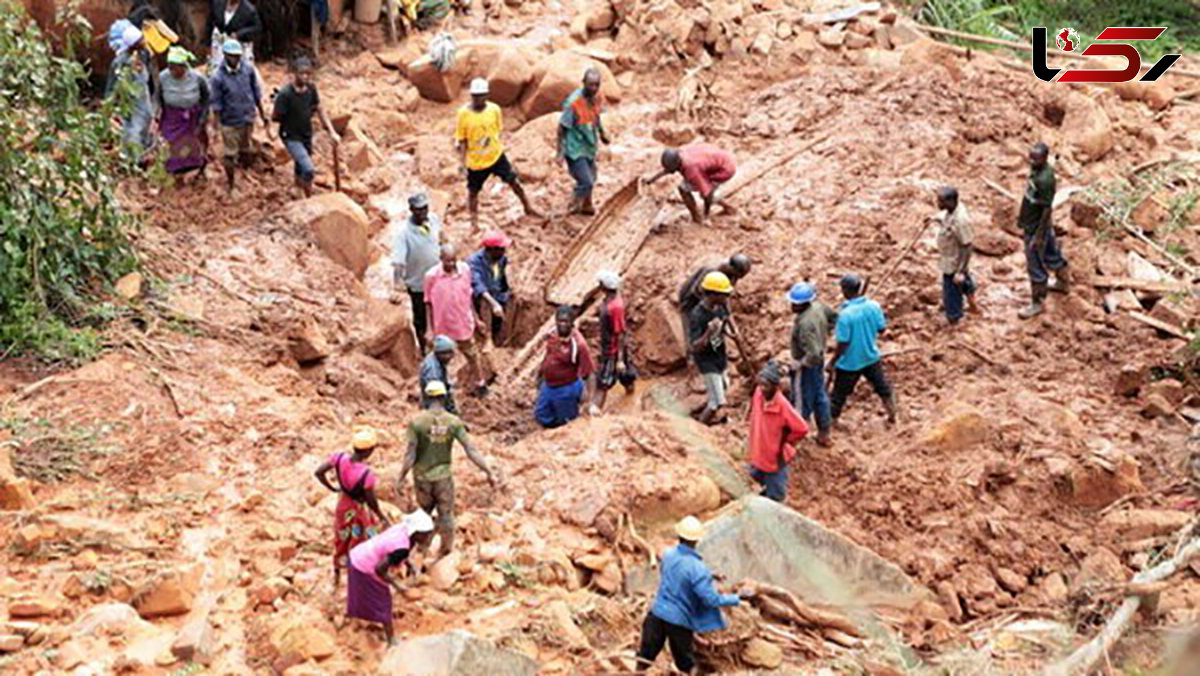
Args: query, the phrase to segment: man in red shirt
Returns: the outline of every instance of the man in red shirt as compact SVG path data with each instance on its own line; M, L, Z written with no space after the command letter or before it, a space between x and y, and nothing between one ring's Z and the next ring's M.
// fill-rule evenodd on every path
M805 437L808 431L806 423L783 394L779 387L782 373L778 364L773 359L763 368L758 378L758 386L752 398L750 414L749 455L751 478L763 485L762 495L777 502L784 502L788 477L788 465L797 452L793 445Z
M734 208L723 200L719 189L736 174L736 165L732 154L709 144L693 143L678 149L667 148L661 155L662 170L649 179L646 183L652 183L669 173L680 173L683 178L678 188L680 194L694 222L701 224L709 214L714 203L718 203L731 212ZM704 202L703 214L699 209L691 192L699 192Z
M621 280L617 273L609 270L603 270L596 276L605 298L600 305L600 335L601 355L596 387L595 405L600 409L604 406L607 392L619 381L628 393L634 392L637 375L632 363L629 352L625 302L619 291Z
M424 296L431 333L436 336L446 336L456 342L458 351L463 355L476 383L475 393L480 396L486 393L488 376L490 369L480 341L476 339L476 329L479 321L475 313L472 292L472 274L468 265L458 260L455 247L449 243L440 247L440 264L427 272L424 279Z
M538 398L534 412L536 421L545 428L552 428L562 426L578 417L580 402L591 401L593 394L592 376L595 368L585 340L574 327L575 313L573 306L562 305L556 311L556 331L547 337L545 343L546 349L540 371Z

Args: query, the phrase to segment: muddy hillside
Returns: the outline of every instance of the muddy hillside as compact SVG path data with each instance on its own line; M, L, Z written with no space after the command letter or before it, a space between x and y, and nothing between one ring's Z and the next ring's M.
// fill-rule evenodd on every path
M1155 84L1106 86L1042 83L1029 72L1025 54L940 43L898 9L829 0L483 0L431 30L388 42L384 26L338 12L322 41L316 84L341 141L336 172L329 135L315 134L316 197L300 196L283 145L255 128L259 159L226 197L219 162L181 189L139 177L125 181L122 201L145 222L135 237L145 271L121 283L126 314L110 327L102 357L72 370L11 359L0 366L0 673L141 675L632 674L639 636L677 520L696 514L708 529L700 550L728 593L746 577L762 584L752 601L726 611L729 628L703 636L697 649L702 673L890 674L1199 673L1187 646L1200 613L1196 526L1200 485L1198 350L1200 251L1198 79L1170 72ZM397 487L409 423L422 410L409 296L393 291L391 248L419 191L465 258L492 229L507 233L511 300L501 341L485 346L495 376L486 397L471 396L469 373L455 374L459 409L476 447L503 479L496 489L456 450L457 530L453 554L426 557L395 595L396 647L388 648L377 625L346 619L346 585L333 587L334 511L339 499L312 475L361 425L380 430L381 445L371 458L384 513L394 520L413 507L411 481ZM790 365L790 286L806 279L836 308L842 274L868 275L868 291L888 316L879 348L900 409L893 426L867 383L860 383L826 447L800 440L783 506L763 499L747 473L748 415L757 372L772 356ZM579 328L596 355L600 348L596 272L620 271L638 380L634 394L615 386L601 412L546 431L534 421L538 369L557 303L581 306ZM697 268L742 252L753 262L730 300L743 340L730 348L727 422L705 427L687 415L706 400L678 320L677 289ZM479 226L472 227L453 137L456 112L480 76L502 109L505 149L539 216L526 216L512 191L494 179L481 191ZM1058 181L1051 222L1072 271L1069 294L1050 294L1041 316L1018 319L1031 296L1018 216L1033 142L1047 142ZM594 217L567 213L574 183L555 153L560 108L588 68L599 70L607 144L599 148ZM941 186L956 186L974 229L975 307L955 326L944 319L936 227L925 227ZM731 151L738 170L705 224L694 225L671 177L648 185L663 149L700 141ZM427 52L440 31L455 37L454 64L442 71ZM258 63L268 93L289 81L283 63ZM1051 672L1110 625L1099 654ZM1177 69L1200 70L1186 55Z

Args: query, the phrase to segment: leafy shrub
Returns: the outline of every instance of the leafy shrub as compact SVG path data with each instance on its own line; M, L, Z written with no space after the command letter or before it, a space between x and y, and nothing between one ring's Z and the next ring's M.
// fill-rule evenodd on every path
M92 356L100 345L95 330L103 321L91 311L117 278L138 266L126 232L135 224L122 209L115 192L118 178L126 167L115 149L120 143L119 131L112 121L117 112L110 101L90 108L82 97L88 71L71 57L74 46L91 31L82 19L72 18L61 56L54 53L50 43L18 3L0 2L0 269L0 354L29 353L51 360L71 361Z

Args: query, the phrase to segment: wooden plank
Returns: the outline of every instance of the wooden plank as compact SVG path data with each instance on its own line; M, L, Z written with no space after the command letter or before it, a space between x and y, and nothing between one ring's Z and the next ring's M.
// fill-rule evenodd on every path
M982 180L986 185L1008 199L1015 201L1017 200L1017 196L1002 186L988 178L984 177Z
M551 273L543 295L548 303L580 305L597 284L595 276L602 268L623 272L640 250L654 225L654 215L659 207L654 200L642 198L640 181L634 179L607 200L597 215L579 236Z
M1181 339L1186 340L1190 340L1191 336L1178 327L1149 316L1140 312L1132 311L1127 314L1132 318L1147 325Z
M1094 277L1091 281L1092 286L1100 288L1119 289L1126 289L1154 293L1184 293L1194 290L1198 287L1190 287L1180 282L1149 281L1130 277Z
M831 132L825 132L805 143L793 150L788 152L745 174L745 178L740 180L736 177L722 192L720 198L727 199L768 173L787 163L830 137Z

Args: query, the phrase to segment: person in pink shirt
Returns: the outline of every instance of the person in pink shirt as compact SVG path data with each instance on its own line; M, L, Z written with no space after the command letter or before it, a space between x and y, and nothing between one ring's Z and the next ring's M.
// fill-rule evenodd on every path
M489 369L480 341L476 339L476 329L480 324L475 312L472 289L472 274L468 265L458 260L456 248L449 243L440 247L440 264L426 273L424 284L424 300L428 308L429 327L431 335L445 335L456 342L458 352L464 356L471 374L475 377L477 385L475 391L480 396L486 392Z
M341 494L335 510L334 529L335 548L333 566L335 591L340 585L340 570L347 566L349 552L353 547L377 534L381 523L386 527L391 524L381 511L375 491L379 479L366 463L376 449L378 442L376 430L367 427L361 427L354 430L352 441L353 453L338 452L333 454L315 472L316 479L327 489ZM334 472L334 482L330 481L329 472Z
M664 150L660 158L662 170L647 180L646 184L653 183L667 174L680 173L683 177L678 190L694 222L702 224L709 214L714 203L719 203L729 211L733 212L733 207L723 200L720 194L720 187L733 178L736 172L736 165L733 155L713 145L701 143L693 143L678 149L670 148ZM699 192L704 204L703 213L699 209L692 192Z
M431 516L420 509L407 515L397 524L353 548L350 552L347 603L347 616L382 624L388 645L395 645L391 588L403 593L403 588L396 579L391 576L391 569L406 563L412 550L427 543L435 529Z

